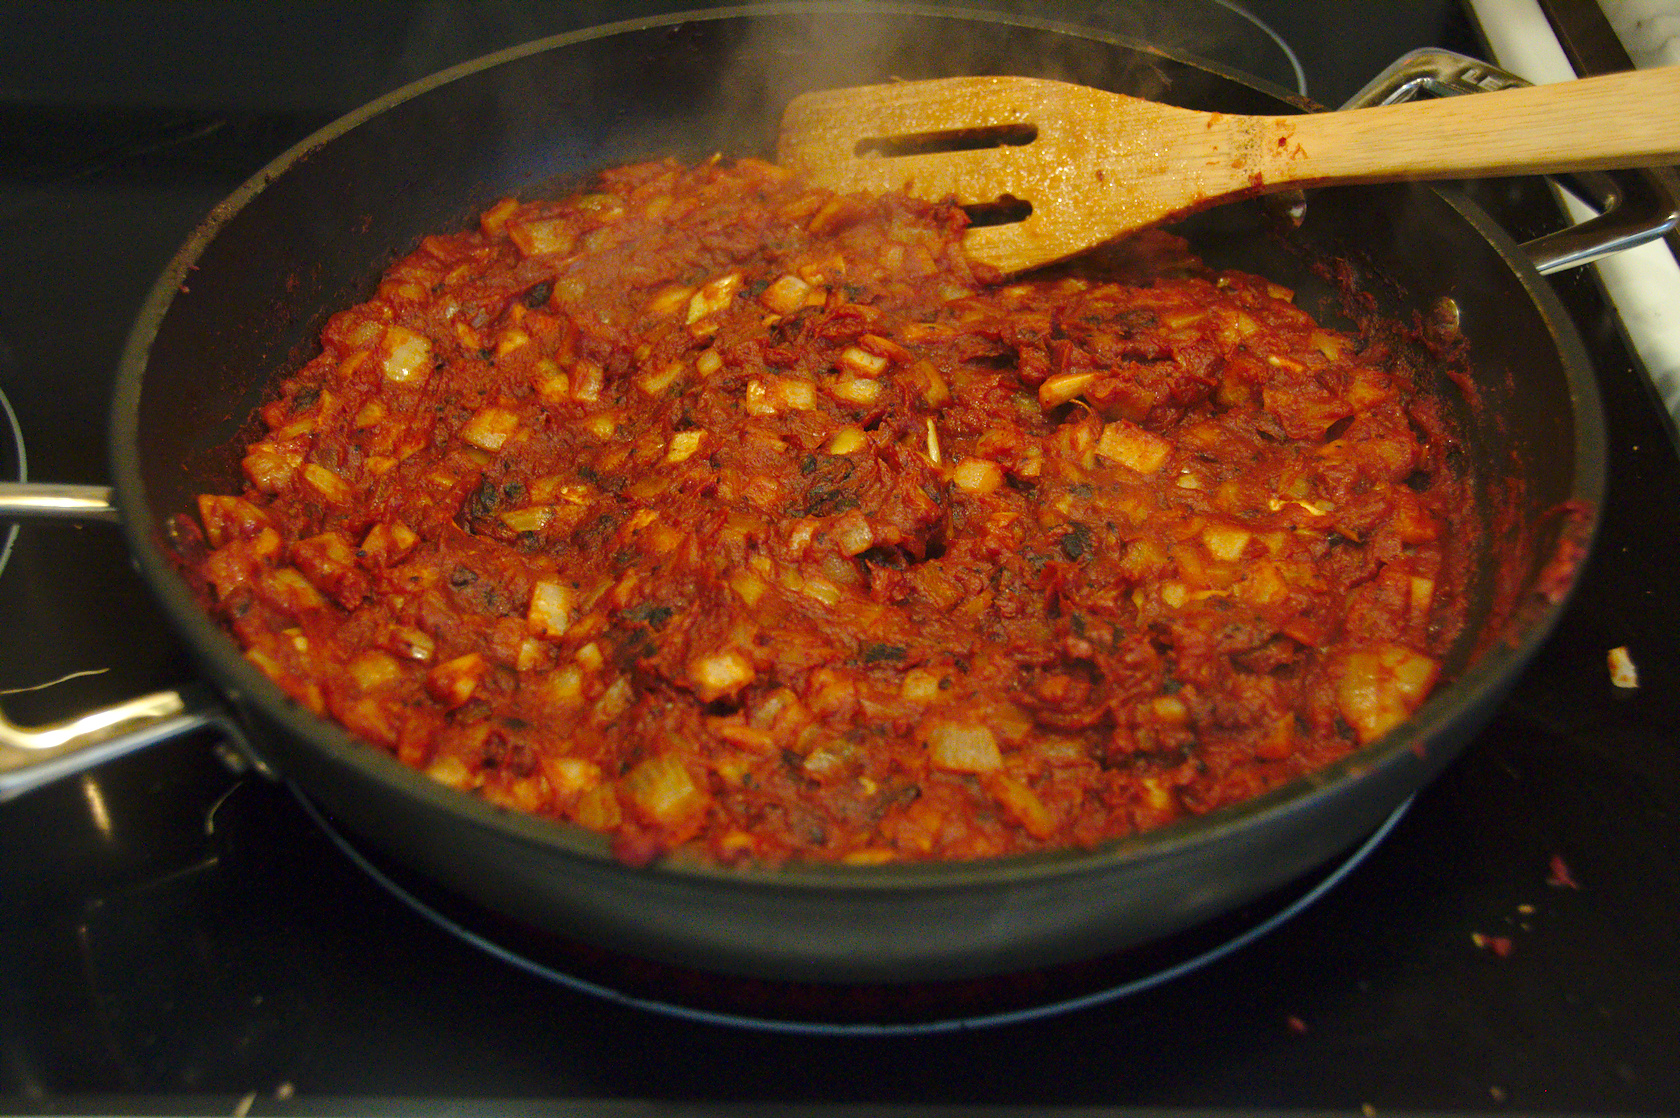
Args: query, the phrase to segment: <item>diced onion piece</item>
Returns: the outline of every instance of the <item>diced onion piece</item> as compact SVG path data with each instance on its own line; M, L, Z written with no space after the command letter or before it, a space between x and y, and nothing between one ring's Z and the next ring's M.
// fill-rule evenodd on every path
M673 464L685 461L697 452L705 438L706 431L693 429L675 433L672 438L665 455L665 462Z
M1228 562L1234 562L1240 560L1252 535L1248 530L1234 525L1210 524L1202 532L1203 542L1209 552L1215 559Z
M602 771L597 763L582 758L572 757L551 757L543 759L544 770L555 791L563 795L573 795L596 787L601 781Z
M529 344L531 340L530 336L525 331L517 329L508 329L498 336L495 352L498 357L503 357Z
M835 519L830 530L830 535L839 551L845 556L855 556L869 549L875 542L874 533L867 519L858 510L851 510Z
M841 428L832 436L827 449L827 453L834 456L844 456L863 448L868 444L868 437L862 429L854 425L848 425Z
M859 404L870 404L875 402L880 395L882 387L880 382L861 377L842 377L830 383L829 391L840 399Z
M425 775L438 782L463 791L473 789L475 782L473 775L463 759L453 755L444 755L433 760L423 771Z
M579 666L572 664L558 668L548 676L542 688L542 694L550 702L561 707L577 707L583 704L583 672Z
M569 253L575 245L576 235L571 222L562 217L506 223L507 234L522 254L526 256Z
M581 403L593 403L598 402L603 383L603 371L600 365L590 361L580 360L573 366L571 377L572 386L571 390L572 398Z
M941 693L940 684L942 678L941 674L925 668L916 668L906 672L901 684L900 697L913 702L930 702L938 699Z
M493 406L481 409L463 426L460 433L463 440L472 445L488 451L499 450L519 427L519 420L517 414L507 409Z
M1401 645L1383 644L1349 653L1345 658L1336 693L1337 708L1363 744L1374 741L1401 723L1420 705L1439 674L1438 663L1431 658Z
M277 493L289 483L304 460L305 451L298 447L280 446L267 442L254 444L241 462L244 472L258 490L267 493Z
M994 772L1002 767L1002 757L996 735L986 726L941 721L934 724L926 736L930 760L934 766L950 771L977 773Z
M370 651L357 656L346 665L346 670L362 691L370 691L396 681L401 675L401 669L395 658L382 651Z
M616 719L630 708L634 701L635 695L633 687L628 679L621 677L608 687L595 704L594 717L598 722L605 723Z
M1038 796L1022 781L1004 772L998 772L991 779L991 790L993 795L1028 833L1039 839L1049 839L1056 831L1056 820Z
M537 582L533 588L527 616L527 621L532 631L544 636L555 637L562 636L570 626L575 603L572 589L561 581L549 579Z
M1410 600L1410 611L1412 620L1419 623L1426 622L1433 600L1435 588L1435 580L1420 576L1411 576L1409 580Z
M696 359L696 370L703 376L711 376L720 370L724 363L723 359L716 349L709 348L701 353Z
M347 504L352 500L354 493L352 487L334 472L317 463L307 463L302 469L304 483L330 503L339 504Z
M754 606L769 588L769 584L755 572L747 569L735 571L730 577L729 585L749 607Z
M884 356L873 353L858 346L849 346L841 354L838 362L840 367L860 376L872 378L880 375L885 369L889 360Z
M744 655L733 649L726 650L693 659L688 666L689 677L702 701L710 702L738 691L755 678L754 668Z
M599 645L592 641L579 647L574 657L579 666L591 672L599 671L604 665L605 659Z
M395 383L413 383L426 377L432 371L432 344L428 338L406 327L394 324L385 330L382 344L387 352L381 366L384 378Z
M1227 344L1234 344L1260 331L1260 325L1254 318L1245 312L1239 310L1234 312L1227 312L1220 325L1218 332L1221 341Z
M673 361L656 371L645 375L637 379L637 386L651 396L657 396L667 388L681 375L685 367L682 361Z
M599 831L609 831L619 826L622 820L622 812L612 784L603 783L582 792L572 810L572 817L580 826Z
M1172 449L1170 441L1125 420L1118 420L1105 425L1096 445L1096 451L1101 456L1140 473L1154 473L1163 465Z
M646 313L652 316L663 317L673 314L680 308L687 304L696 291L693 287L683 286L665 288L655 294L646 307Z
M207 541L214 548L219 548L231 539L251 537L270 523L267 512L239 497L200 495L197 502Z
M1619 646L1608 650L1607 663L1612 684L1619 689L1637 689L1639 684L1637 667L1626 646Z
M806 595L831 606L838 604L842 598L842 592L836 584L824 578L816 576L805 577L798 590Z
M1310 343L1329 360L1335 361L1342 355L1343 343L1339 337L1324 331L1313 331L1309 337Z
M392 629L387 635L384 642L386 647L406 659L421 662L431 660L435 653L435 642L432 636L420 629L407 626L399 626Z
M565 401L571 397L570 379L551 358L544 357L538 360L533 370L533 383L539 394L545 401L554 402Z
M1187 724L1189 720L1189 710L1183 699L1175 695L1160 695L1151 700L1150 709L1155 719L1164 724L1179 726Z
M374 525L365 536L359 549L364 557L371 559L375 564L387 566L401 560L418 541L418 534L398 520L388 523L382 522Z
M264 574L260 580L259 587L262 594L283 608L294 614L323 607L326 603L317 590L300 571L288 566Z
M1272 605L1284 599L1290 588L1275 563L1268 560L1261 560L1250 568L1245 576L1235 588L1236 595L1249 604L1259 606Z
M969 456L952 469L951 476L952 483L964 491L976 495L986 495L996 490L1003 484L1003 472L998 465L985 459Z
M318 414L311 412L278 429L273 432L273 437L278 440L285 441L313 432L316 426ZM328 394L322 392L323 398Z
M1174 792L1166 786L1156 777L1144 777L1139 780L1144 795L1145 803L1155 811L1165 812L1175 806Z
M376 399L370 399L359 410L354 420L355 426L359 429L364 429L375 426L384 420L388 414L388 410L383 401Z
M929 361L921 360L914 363L910 370L910 376L913 382L920 386L923 400L930 407L938 408L949 402L951 397L948 385L935 366Z
M750 415L762 417L776 414L778 409L776 401L772 397L769 387L762 381L754 379L748 382L745 392L744 409Z
M475 651L448 661L435 667L428 673L426 684L428 692L441 704L452 709L465 704L475 693L479 683L489 666L487 661Z
M688 302L686 323L693 324L706 317L719 313L730 306L743 281L743 275L739 272L730 272L707 283L692 295Z
M553 518L555 511L553 507L544 505L509 510L500 514L499 519L509 528L516 532L536 532L542 530Z
M1048 410L1069 402L1083 393L1096 380L1096 372L1078 372L1060 374L1047 379L1039 386L1038 395L1042 409Z
M487 237L499 237L504 231L508 220L519 208L518 199L511 197L501 199L483 213L480 218L481 230Z
M635 766L622 780L622 786L633 806L651 822L674 826L704 810L707 797L696 784L679 757L662 754L647 759Z
M786 274L770 284L759 297L760 302L771 310L784 315L791 314L804 306L807 298L814 288L811 284L793 274Z
M777 396L782 404L790 409L807 411L816 409L817 403L815 386L812 382L797 378L779 378L775 387Z

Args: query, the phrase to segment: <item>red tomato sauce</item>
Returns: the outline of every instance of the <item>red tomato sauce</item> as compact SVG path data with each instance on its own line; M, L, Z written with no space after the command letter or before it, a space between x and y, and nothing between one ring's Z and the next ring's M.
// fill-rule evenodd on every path
M331 318L316 358L281 383L244 458L245 492L199 498L208 555L199 565L218 615L257 666L298 702L437 780L509 807L604 832L627 861L674 855L724 863L969 859L1097 843L1252 797L1380 738L1421 704L1464 617L1462 582L1449 558L1466 502L1439 405L1385 344L1320 326L1265 278L1207 269L1171 234L1147 232L1082 263L1005 284L970 267L961 252L962 211L896 197L835 197L755 159L688 167L656 162L606 171L588 194L490 207L473 231L429 237L385 274L374 297Z

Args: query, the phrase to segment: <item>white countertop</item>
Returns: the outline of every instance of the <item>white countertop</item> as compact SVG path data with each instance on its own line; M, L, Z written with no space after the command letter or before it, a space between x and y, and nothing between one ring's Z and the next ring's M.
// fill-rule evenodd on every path
M1633 344L1672 416L1680 423L1680 265L1666 244L1659 241L1609 257L1595 264ZM1536 84L1568 80L1576 75L1536 0L1470 0L1500 66ZM1680 64L1680 0L1601 0L1604 12L1637 66ZM1566 195L1563 199L1577 222L1590 215L1590 210Z

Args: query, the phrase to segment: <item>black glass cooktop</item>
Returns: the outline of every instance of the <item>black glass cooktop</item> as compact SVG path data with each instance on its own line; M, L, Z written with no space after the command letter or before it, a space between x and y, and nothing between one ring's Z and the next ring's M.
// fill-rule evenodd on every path
M0 1112L332 1112L715 1113L738 1104L927 1107L1676 1113L1680 1108L1680 595L1680 458L1590 274L1554 279L1596 362L1611 428L1611 480L1602 536L1582 588L1556 635L1485 734L1369 846L1208 929L1070 974L1015 976L1002 986L894 995L735 989L524 938L393 870L364 863L285 786L238 769L213 733L180 738L0 806ZM661 4L90 2L0 5L0 383L25 444L0 446L0 470L41 480L103 483L105 403L123 336L153 278L198 218L249 174L322 123L393 86L489 50L599 21L660 11ZM109 527L31 524L20 530L0 574L0 700L15 720L36 723L192 676ZM1225 3L1017 4L1030 14L1143 33L1265 76L1335 104L1403 50L1426 44L1479 51L1469 20L1455 4L1372 5L1274 0L1247 4L1294 52ZM1547 193L1535 183L1493 183L1476 195L1521 237L1556 223ZM1613 688L1605 653L1628 647L1642 686ZM746 1022L799 1020L845 1027L769 1030Z

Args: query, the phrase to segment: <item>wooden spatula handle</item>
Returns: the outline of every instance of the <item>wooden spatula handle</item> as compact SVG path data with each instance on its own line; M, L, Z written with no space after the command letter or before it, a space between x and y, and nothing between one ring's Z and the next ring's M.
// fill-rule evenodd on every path
M1275 183L1387 181L1409 177L1476 177L1665 164L1680 161L1680 65L1606 75L1570 82L1337 113L1267 119L1258 136L1238 142L1254 143L1264 155L1257 168L1268 186ZM1228 118L1239 131L1262 118Z

